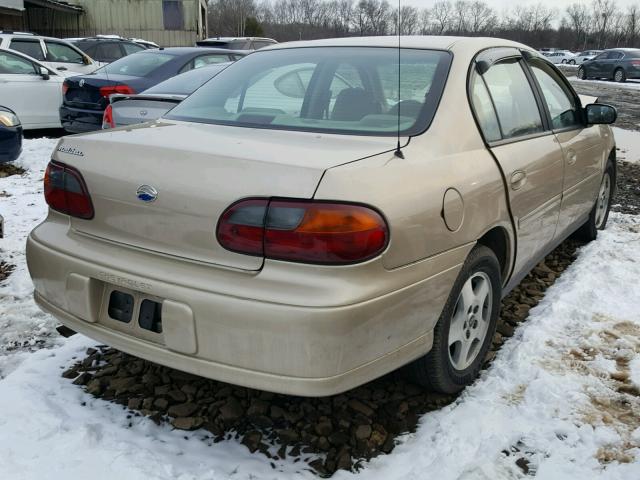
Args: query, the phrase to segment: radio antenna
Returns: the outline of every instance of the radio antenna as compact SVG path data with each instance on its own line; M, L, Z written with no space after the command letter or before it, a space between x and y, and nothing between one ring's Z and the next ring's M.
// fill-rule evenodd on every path
M401 114L400 110L401 106L401 91L400 93L401 85L401 0L398 0L397 25L397 38L398 70L398 92L397 115L397 145L394 154L396 157L404 159L404 155L401 150L400 137L400 128Z

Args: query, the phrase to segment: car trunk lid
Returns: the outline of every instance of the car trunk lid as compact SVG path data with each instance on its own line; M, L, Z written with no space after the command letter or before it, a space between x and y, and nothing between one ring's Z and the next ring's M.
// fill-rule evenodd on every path
M128 96L115 94L111 97L112 117L115 126L119 126L130 125L158 119L182 101L187 96L183 95L158 95L146 94Z
M312 198L324 171L329 168L393 148L393 139L386 138L346 136L161 121L153 123L64 138L55 153L54 158L77 168L83 175L93 202L95 215L92 220L71 219L71 228L84 234L129 246L189 260L248 270L259 270L264 259L227 251L216 241L216 226L221 214L234 202L247 197L271 197ZM138 198L138 191L143 184L158 192L155 200L146 202Z
M100 92L100 88L110 86L123 85L127 85L131 87L135 90L135 84L139 77L126 76L122 75L106 75L93 74L69 77L65 79L65 85L66 91L64 95L64 104L71 107L89 109L103 110L108 103L108 99L102 96Z

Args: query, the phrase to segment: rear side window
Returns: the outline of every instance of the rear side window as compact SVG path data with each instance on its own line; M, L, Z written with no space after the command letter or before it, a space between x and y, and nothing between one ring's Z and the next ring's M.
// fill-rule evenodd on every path
M10 48L25 54L37 60L44 61L45 57L39 40L31 40L13 39L10 44Z
M44 41L47 48L47 61L65 63L84 64L84 60L81 54L67 45L58 42Z
M146 51L141 53L130 55L122 58L106 66L98 71L109 74L116 74L142 77L146 76L174 58L172 55L155 52Z
M517 59L494 64L483 76L497 113L503 139L508 139L544 131L541 115L531 87L522 67Z
M139 45L131 43L123 43L122 46L124 48L125 52L127 55L139 52L140 51L145 50L145 48Z
M561 129L573 127L581 127L582 123L578 112L578 108L576 100L573 94L555 71L541 62L533 61L530 66L533 73L539 85L548 108L554 129Z
M119 44L114 42L105 42L98 45L96 49L96 56L99 61L106 62L113 62L123 57L123 55Z

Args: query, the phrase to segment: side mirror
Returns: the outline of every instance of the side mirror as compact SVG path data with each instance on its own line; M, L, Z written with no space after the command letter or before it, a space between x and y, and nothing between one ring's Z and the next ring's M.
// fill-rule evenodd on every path
M86 65L91 65L92 61L91 60L88 56L83 56L83 64Z
M43 79L44 80L48 80L50 79L50 75L49 70L44 67L40 67L40 74Z
M617 111L615 107L604 104L590 104L585 107L587 123L588 125L609 124L613 124L617 118Z

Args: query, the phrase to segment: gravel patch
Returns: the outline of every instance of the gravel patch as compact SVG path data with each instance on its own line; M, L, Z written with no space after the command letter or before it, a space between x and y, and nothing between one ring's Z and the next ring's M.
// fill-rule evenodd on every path
M13 163L4 163L0 165L0 178L4 178L13 175L21 175L25 173L25 170L22 168L12 164Z
M0 261L0 283L10 275L14 268L14 266L10 264Z
M636 163L622 162L618 162L617 167L617 189L612 210L617 212L636 215L640 213L640 164Z

